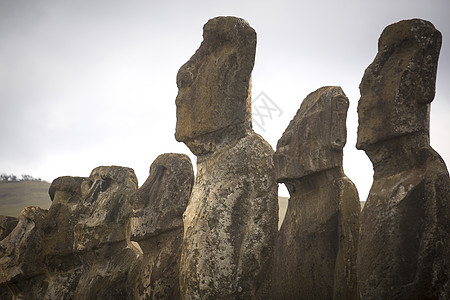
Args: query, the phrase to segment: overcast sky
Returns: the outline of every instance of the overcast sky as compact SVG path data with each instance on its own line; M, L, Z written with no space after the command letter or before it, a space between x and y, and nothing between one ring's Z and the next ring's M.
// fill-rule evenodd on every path
M307 94L325 85L340 85L350 100L347 122L348 138L344 153L344 171L358 188L361 200L366 199L372 180L372 166L364 152L355 149L357 124L356 108L359 97L359 84L365 69L376 55L378 37L386 26L403 19L422 18L430 21L444 34L438 70L437 93L431 109L431 143L449 165L450 161L450 17L450 0L394 0L266 1L90 1L0 0L0 172L31 175L50 181L62 175L88 176L93 168L102 165L119 165L134 168L140 184L145 181L151 163L160 154L168 152L187 153L195 165L195 158L184 144L174 140L175 122L176 75L178 70L194 53L202 41L202 27L211 17L232 15L246 19L257 32L258 40L252 92L256 109L270 99L279 110L269 118L254 117L254 129L274 147ZM280 195L287 196L286 190L281 190Z

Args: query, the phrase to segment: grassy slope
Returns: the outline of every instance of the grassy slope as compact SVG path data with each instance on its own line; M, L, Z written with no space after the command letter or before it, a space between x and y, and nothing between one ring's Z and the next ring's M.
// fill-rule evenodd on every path
M3 215L17 217L23 208L27 206L38 206L44 209L49 209L51 202L48 192L51 183L44 182L28 181L23 181L21 182L0 182L0 215Z

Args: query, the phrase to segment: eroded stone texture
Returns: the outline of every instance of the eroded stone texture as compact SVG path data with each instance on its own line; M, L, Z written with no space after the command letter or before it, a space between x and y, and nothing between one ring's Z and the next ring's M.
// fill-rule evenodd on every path
M135 292L135 299L180 299L179 278L179 264L181 253L181 245L183 238L183 221L182 217L188 203L194 181L194 175L192 165L189 157L183 154L171 154L160 155L152 164L150 168L150 174L146 181L136 192L132 198L133 213L131 219L131 240L138 242L143 254L141 265L141 270Z
M197 160L197 176L189 204L185 213L185 231L180 276L182 295L187 299L243 299L267 296L266 276L270 275L273 258L273 244L278 222L277 189L273 172L272 151L267 143L258 135L252 134L207 157Z
M131 210L131 197L137 188L137 179L132 169L121 167L113 166L111 167L99 167L93 170L89 178L90 186L81 204L81 216L74 229L74 252L80 259L83 266L83 271L75 291L76 299L132 299L134 293L130 287L136 273L137 253L127 239L127 235Z
M275 164L278 181L283 182L292 178L301 178L308 175L336 167L341 167L343 155L342 150L346 142L346 117L349 104L349 101L340 87L323 87L308 95L303 101L300 108L278 142L277 147Z
M178 94L176 100L177 112L176 139L186 144L194 154L199 155L214 151L217 146L243 136L251 127L251 74L254 64L256 45L256 33L245 20L232 17L218 17L208 21L203 28L203 41L200 47L187 63L180 68L177 77Z
M383 31L379 40L378 54L366 70L360 86L361 96L358 106L359 123L357 147L365 151L374 166L374 181L361 216L361 226L358 259L358 285L363 299L448 299L450 295L450 181L448 172L442 159L429 145L429 103L434 99L437 64L441 43L441 34L427 21L415 19L392 24Z
M53 181L49 189L49 193L52 203L47 214L44 219L43 225L44 235L44 243L43 252L48 279L48 287L43 298L48 299L73 299L75 290L83 270L80 259L75 255L73 250L74 234L74 228L80 218L80 205L91 184L88 178L64 176L58 178Z
M185 143L197 157L197 175L187 209L184 215L184 236L180 266L180 282L181 296L185 299L253 299L270 297L270 278L273 259L273 246L278 220L277 187L274 175L271 146L251 130L251 108L250 83L256 44L256 33L245 20L232 17L219 17L209 21L204 27L204 40L195 54L180 70L177 77L179 92L176 100L177 110L176 139Z
M374 60L366 70L360 85L361 98L358 105L359 126L358 128L357 147L363 150L368 147L379 142L412 133L419 132L429 135L429 104L434 99L437 64L442 41L441 33L429 22L417 19L397 22L389 26L384 30L378 41L378 52Z
M354 185L345 175L342 169L343 148L346 142L346 116L349 103L347 98L340 87L323 87L308 95L304 100L296 115L289 125L278 143L274 158L277 180L287 185L290 195L287 212L276 240L274 272L273 279L273 299L358 299L356 273L356 262L360 207L358 194Z
M18 218L14 217L6 216L0 216L0 241L2 240L11 233L12 230L14 229L18 222Z
M42 254L43 244L43 221L47 211L37 207L25 207L20 214L18 219L18 223L8 236L0 242L0 295L7 295L19 299L39 299L44 294L47 287L47 283L45 279L44 258Z
M73 229L78 222L80 217L80 205L83 199L82 190L82 185L86 194L90 183L88 178L64 176L58 178L53 181L49 189L49 193L52 204L48 211L47 215L44 222L45 240L45 251L47 255L56 255L65 256L73 253L73 248L74 236Z
M79 218L78 205L82 200L81 189L82 183L88 180L85 178L61 177L53 181L48 192L53 202L48 212L38 208L30 207L25 209L19 218L20 220L16 227L6 239L2 241L3 256L0 261L1 269L9 274L10 278L6 278L4 282L9 288L9 296L1 295L5 300L20 297L27 299L73 299L76 286L82 270L80 261L73 253L73 229Z

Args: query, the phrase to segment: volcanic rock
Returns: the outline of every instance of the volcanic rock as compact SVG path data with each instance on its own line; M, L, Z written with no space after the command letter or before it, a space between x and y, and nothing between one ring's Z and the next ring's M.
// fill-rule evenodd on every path
M373 164L374 172L374 181L361 216L361 226L358 259L358 285L363 299L448 299L450 295L450 183L448 171L442 159L431 147L429 141L430 102L434 99L436 74L442 34L430 23L424 20L414 19L399 22L386 27L379 39L378 53L371 65L367 68L360 84L361 98L358 105L359 122L357 147L365 151Z
M179 278L179 263L181 255L181 245L183 238L183 221L182 217L188 203L194 181L194 175L192 165L189 157L183 154L171 154L162 154L151 164L149 176L146 181L135 193L132 198L133 213L131 219L131 240L138 243L143 252L140 275L137 280L135 299L180 299Z
M38 299L44 294L47 287L47 283L45 279L44 258L42 253L44 237L43 225L43 221L47 211L37 207L25 207L19 215L18 222L15 228L11 231L9 235L0 242L0 295L4 296L5 294L18 299Z
M217 145L229 142L244 135L247 131L251 130L251 74L254 64L256 45L256 33L245 20L232 17L218 17L208 21L203 28L203 40L200 47L187 63L182 66L177 75L178 94L176 98L177 113L176 136L177 141L184 142L194 154L200 155L212 152Z
M11 233L12 230L14 229L18 222L18 218L7 216L0 216L0 241L2 240Z
M270 297L270 279L273 260L273 247L278 221L277 188L273 166L273 151L269 144L251 130L251 105L250 84L256 45L256 33L245 20L232 17L219 17L208 21L204 27L203 42L192 58L178 71L177 82L179 90L176 101L177 109L176 139L185 143L197 157L197 175L187 209L184 215L184 236L180 266L180 286L182 299L250 299Z
M89 188L81 204L81 216L74 229L74 252L80 259L83 266L83 271L75 291L76 299L133 299L133 290L129 288L137 275L138 254L127 238L127 232L129 232L129 221L131 210L131 197L137 188L137 179L132 169L116 166L106 167L102 166L94 169L89 177Z
M80 219L80 210L84 195L88 191L90 183L89 178L64 176L58 178L53 181L49 189L49 193L52 203L47 214L44 219L43 226L44 234L44 243L43 252L48 279L48 287L43 298L48 299L73 299L75 296L74 292L82 273L83 269L79 257L75 255L73 250L74 234L74 228Z
M356 262L360 207L358 194L354 185L345 175L342 168L343 148L346 142L346 117L349 101L340 87L323 87L308 95L303 101L297 113L278 142L274 158L277 180L286 184L290 194L286 215L276 239L273 284L273 299L358 299L356 273Z

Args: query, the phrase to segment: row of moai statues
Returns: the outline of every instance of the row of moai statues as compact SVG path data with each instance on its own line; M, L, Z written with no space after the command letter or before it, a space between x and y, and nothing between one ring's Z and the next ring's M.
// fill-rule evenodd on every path
M194 179L193 169L189 158L182 154L162 154L152 163L147 181L138 190L136 177L132 169L116 166L95 168L88 178L66 176L55 179L49 189L52 204L48 211L35 207L27 207L21 213L15 227L0 243L0 299L179 299L178 278L178 266L183 236L183 226L182 215L188 202Z
M366 152L374 166L374 181L365 206L361 213L357 189L343 171L343 148L346 143L346 118L349 101L340 87L322 87L307 96L273 151L268 143L251 129L251 75L255 59L256 33L245 20L232 17L219 17L210 20L204 27L202 44L189 61L180 68L178 75L176 140L185 143L197 158L197 174L195 179L190 159L184 154L163 154L152 163L147 181L139 188L132 169L121 167L101 167L94 169L88 178L60 177L52 183L49 193L53 203L48 211L33 207L25 208L17 220L1 218L0 267L0 298L25 299L450 299L450 178L444 162L429 145L429 107L435 93L435 83L441 36L431 23L417 19L404 21L388 26L380 36L378 54L365 73L360 86L361 96L358 106L359 122L357 148ZM277 182L287 185L290 197L286 216L278 232Z

